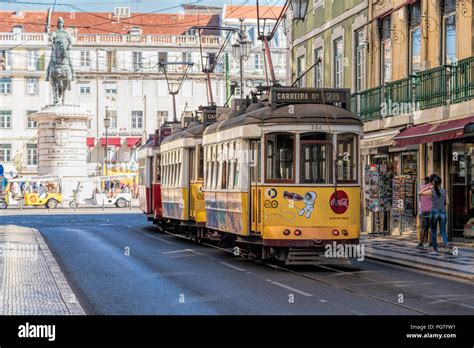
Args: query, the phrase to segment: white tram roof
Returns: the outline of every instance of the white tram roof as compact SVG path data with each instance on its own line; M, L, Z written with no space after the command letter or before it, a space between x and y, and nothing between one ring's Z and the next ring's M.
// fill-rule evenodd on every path
M290 106L286 105L272 109L269 105L261 103L251 104L243 114L233 116L231 112L229 119L215 123L208 127L204 132L204 145L241 138L260 138L262 135L262 128L280 126L284 126L287 130L290 125L291 130L295 130L301 126L316 125L330 125L335 131L339 128L346 128L354 129L355 134L363 132L363 123L358 115L343 108L332 105L324 104L296 104Z
M194 147L198 144L202 143L202 139L204 128L203 124L198 122L194 122L189 124L187 128L174 133L164 139L161 143L161 151L164 152L177 149L177 148L190 147Z

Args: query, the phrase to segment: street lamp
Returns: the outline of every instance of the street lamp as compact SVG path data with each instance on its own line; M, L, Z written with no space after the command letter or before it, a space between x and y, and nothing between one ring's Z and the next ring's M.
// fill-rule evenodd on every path
M232 46L232 53L235 59L239 59L240 63L240 98L242 99L244 98L243 85L243 61L249 59L250 53L252 46L252 42L248 39L246 34L243 28L243 18L241 18L240 21L241 22L240 29L237 40Z
M105 117L103 120L105 129L106 140L105 153L105 174L107 177L108 173L108 129L110 126L110 120L108 106L106 106L106 110Z
M309 0L291 0L291 7L293 14L293 18L296 20L304 20L307 11L308 5Z

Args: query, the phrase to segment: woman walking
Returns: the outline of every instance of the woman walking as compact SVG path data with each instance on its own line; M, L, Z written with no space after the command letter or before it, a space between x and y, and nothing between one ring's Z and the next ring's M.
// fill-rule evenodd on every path
M438 253L437 236L437 232L438 224L439 222L440 232L445 248L449 248L448 238L446 232L446 191L441 187L442 179L438 176L433 179L433 183L429 186L422 189L419 193L422 196L432 196L431 221L431 236L433 248L433 252Z

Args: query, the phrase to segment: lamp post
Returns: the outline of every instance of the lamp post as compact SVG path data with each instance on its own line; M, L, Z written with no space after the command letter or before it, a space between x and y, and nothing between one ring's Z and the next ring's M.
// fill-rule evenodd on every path
M247 37L243 27L243 23L244 19L240 17L240 30L236 42L232 45L232 49L233 55L235 59L239 59L240 63L240 98L244 100L243 81L243 73L244 75L243 66L243 62L248 59L250 54L252 43Z
M106 110L105 117L103 120L105 129L106 142L105 147L105 174L107 177L108 173L108 129L110 126L110 120L108 106L106 106Z

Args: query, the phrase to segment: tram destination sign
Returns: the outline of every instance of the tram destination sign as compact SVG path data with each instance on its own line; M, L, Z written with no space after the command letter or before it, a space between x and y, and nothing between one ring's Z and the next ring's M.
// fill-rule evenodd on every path
M271 98L272 108L275 108L281 105L296 104L322 104L339 105L346 109L350 107L350 89L316 88L287 88L275 87L271 89Z

